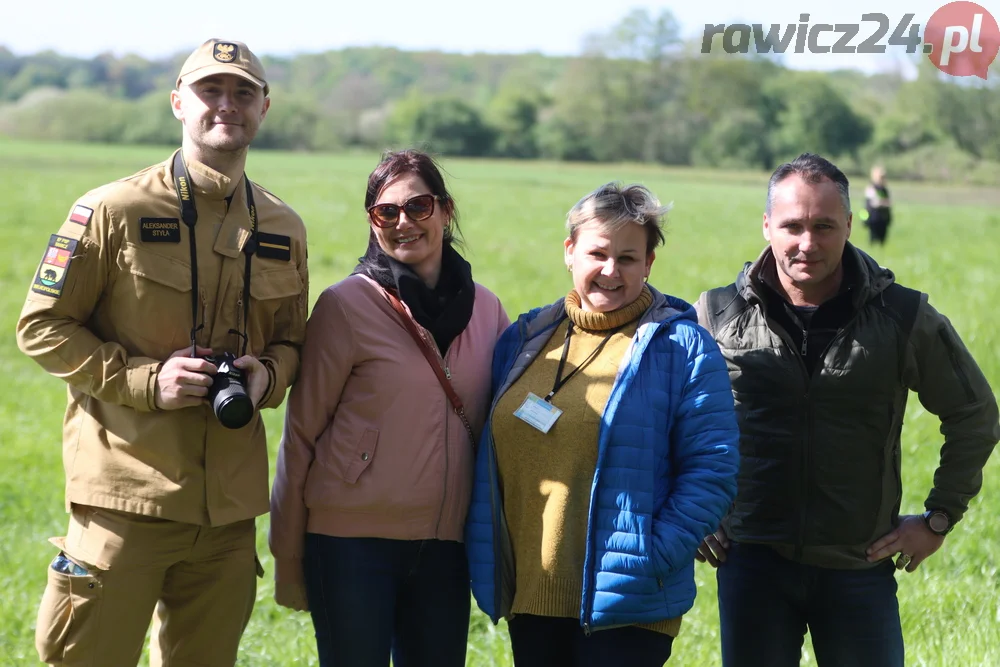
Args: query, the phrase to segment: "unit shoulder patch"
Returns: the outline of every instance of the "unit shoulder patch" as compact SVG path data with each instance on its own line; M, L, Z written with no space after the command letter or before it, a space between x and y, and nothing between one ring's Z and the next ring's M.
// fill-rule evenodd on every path
M57 298L61 296L67 273L79 240L53 233L50 238L49 244L44 255L31 289L36 293Z

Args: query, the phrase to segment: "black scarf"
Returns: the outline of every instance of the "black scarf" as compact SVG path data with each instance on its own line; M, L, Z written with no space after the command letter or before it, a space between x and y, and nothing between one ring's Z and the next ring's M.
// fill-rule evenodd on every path
M385 289L395 292L409 308L416 322L429 331L443 356L454 339L464 331L472 316L475 294L475 285L472 279L470 264L447 242L443 246L442 263L439 281L434 289L429 288L409 266L390 257L381 248L372 232L367 250L352 273L364 275L372 279Z

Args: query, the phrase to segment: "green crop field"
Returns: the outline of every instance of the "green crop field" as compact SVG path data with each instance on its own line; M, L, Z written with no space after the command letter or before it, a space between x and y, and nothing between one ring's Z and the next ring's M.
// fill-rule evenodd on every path
M33 644L35 614L54 549L46 540L65 531L60 434L66 387L17 351L14 327L30 281L49 236L57 230L77 195L169 156L170 148L135 148L0 142L0 330L0 370L7 379L0 393L0 577L0 666L37 665ZM672 206L665 247L658 252L650 282L662 290L693 302L702 290L730 282L745 261L754 259L763 247L760 225L768 174L685 170L633 165L592 165L447 159L442 161L459 208L475 279L497 292L512 319L528 308L551 302L569 289L571 280L562 263L565 213L580 197L606 181L642 182ZM896 205L888 246L873 253L904 284L930 292L932 303L950 317L995 387L1000 387L1000 310L993 301L1000 293L1000 273L997 269L1000 228L1000 191L890 182ZM914 574L898 574L908 665L985 666L1000 664L1000 468L994 455L986 469L984 487L967 516L938 553ZM312 302L325 287L349 274L366 243L367 229L362 205L367 174L377 162L376 154L326 155L252 152L247 173L298 210L308 225ZM259 586L258 602L241 646L240 666L315 665L317 661L309 616L277 607L272 600L272 563L266 544L268 517L258 520L258 547L267 574ZM919 512L931 482L941 438L937 420L911 396L904 434L904 512ZM671 665L706 667L720 664L714 571L698 566L699 595L675 643ZM495 627L476 610L471 620L468 665L511 665L505 624ZM281 408L265 415L273 462L284 412ZM866 231L859 223L852 240L867 251ZM802 664L815 664L807 640ZM853 188L860 210L863 182Z

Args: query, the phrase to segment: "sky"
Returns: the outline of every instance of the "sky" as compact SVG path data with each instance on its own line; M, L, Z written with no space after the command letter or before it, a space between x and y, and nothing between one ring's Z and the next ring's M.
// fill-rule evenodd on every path
M0 44L20 56L50 49L65 55L89 57L102 53L133 54L154 58L188 52L210 37L243 41L258 55L290 56L353 46L390 46L407 50L507 53L535 51L552 55L578 55L587 35L607 31L632 9L644 8L654 15L668 8L680 22L684 37L700 40L706 24L759 23L798 24L801 12L809 12L809 23L856 23L862 26L851 44L856 45L875 31L876 23L860 21L866 12L882 12L889 20L890 32L907 13L914 13L913 23L923 25L943 2L939 0L888 0L878 3L863 0L811 3L782 0L722 0L718 2L649 0L643 3L629 0L501 0L497 2L442 0L270 0L152 2L148 0L10 0L0 27ZM783 63L797 69L853 68L868 72L889 71L912 72L914 56L908 56L898 47L890 47L886 54L784 54ZM1000 18L1000 1L980 2L982 6ZM830 32L820 43L831 44L837 37Z

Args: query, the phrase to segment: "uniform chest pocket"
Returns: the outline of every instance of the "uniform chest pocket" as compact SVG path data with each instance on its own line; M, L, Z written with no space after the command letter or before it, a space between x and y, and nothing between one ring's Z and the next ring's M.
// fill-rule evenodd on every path
M116 282L113 307L120 313L119 321L136 333L171 349L179 349L188 343L190 330L192 277L190 263L181 259L162 255L127 242L119 255L118 264L121 272Z
M253 299L257 301L265 301L296 296L300 293L302 286L302 281L296 268L289 266L271 269L262 267L260 271L252 271L250 292Z
M277 311L288 300L299 296L303 288L302 280L296 268L292 266L283 266L278 268L260 267L260 271L252 267L250 287L251 300L249 317L250 325L249 335L252 349L258 351L268 344L274 332ZM235 321L243 321L242 304L242 293L236 302L240 311Z

